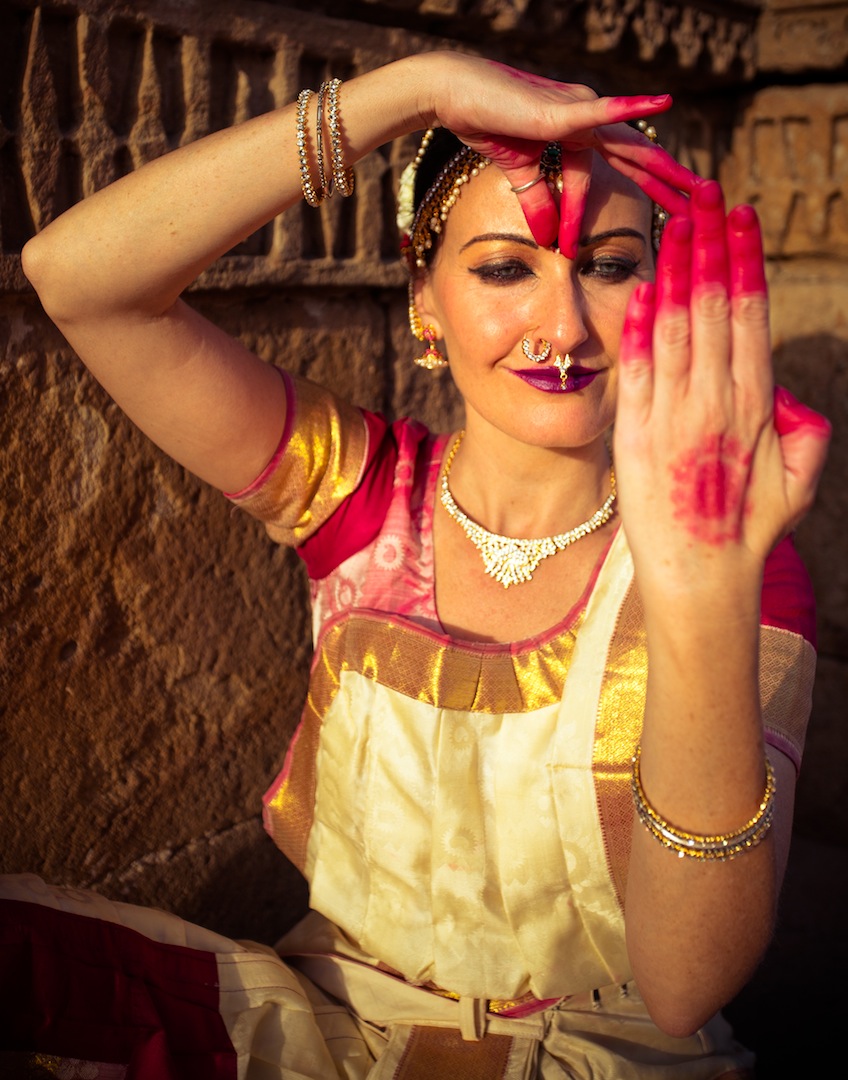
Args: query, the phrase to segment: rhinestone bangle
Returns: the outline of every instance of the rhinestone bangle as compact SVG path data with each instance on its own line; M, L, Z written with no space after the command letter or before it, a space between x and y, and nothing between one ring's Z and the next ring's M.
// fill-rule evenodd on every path
M339 90L342 84L341 79L335 78L326 83L327 99L327 116L330 138L333 182L340 195L344 197L352 195L354 190L354 172L352 168L345 168L344 155L340 125Z
M297 101L297 113L296 136L300 163L301 185L304 198L310 206L316 208L320 205L324 198L323 187L321 193L317 193L313 184L310 172L308 158L306 116L307 110L314 95L313 90L305 89L300 92ZM321 137L320 130L318 136L319 144Z
M767 757L765 762L766 780L765 789L757 813L738 831L725 834L697 834L678 829L662 818L649 803L642 786L640 769L641 749L640 745L633 756L631 784L636 813L644 826L663 845L677 852L679 858L686 856L698 859L730 859L755 847L765 838L773 822L776 785L773 768Z

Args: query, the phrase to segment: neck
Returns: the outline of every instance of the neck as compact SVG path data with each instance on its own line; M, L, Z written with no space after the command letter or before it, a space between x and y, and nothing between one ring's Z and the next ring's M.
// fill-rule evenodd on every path
M455 500L466 514L490 532L517 538L534 538L564 532L590 517L609 495L610 458L603 437L583 447L563 449L529 445L496 432L494 437L470 428L465 435L452 463L449 485Z

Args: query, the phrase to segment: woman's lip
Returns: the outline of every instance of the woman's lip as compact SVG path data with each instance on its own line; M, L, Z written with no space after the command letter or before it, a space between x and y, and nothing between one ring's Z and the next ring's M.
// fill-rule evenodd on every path
M551 393L567 393L586 388L603 370L585 368L579 365L573 365L567 369L567 377L563 386L559 370L552 366L542 368L538 367L521 369L510 369L513 374L528 384L540 390Z

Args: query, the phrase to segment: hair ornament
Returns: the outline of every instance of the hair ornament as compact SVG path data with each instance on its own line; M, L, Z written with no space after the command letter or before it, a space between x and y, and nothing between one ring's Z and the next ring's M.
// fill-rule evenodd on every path
M398 193L397 226L403 243L404 239L408 244L415 216L414 202L416 181L418 169L434 135L434 129L430 128L424 133L415 158L408 163L400 177Z
M435 132L430 128L425 134L416 157L407 167L401 177L399 189L397 222L401 235L401 250L405 255L411 269L425 267L427 254L434 245L434 237L440 234L449 212L455 204L464 185L490 164L490 160L464 145L444 166L425 194L417 211L413 210L417 171Z
M652 217L652 240L655 251L659 249L663 231L670 215L656 203L654 203ZM642 119L635 122L635 127L653 143L659 145L659 138L656 128L646 120Z

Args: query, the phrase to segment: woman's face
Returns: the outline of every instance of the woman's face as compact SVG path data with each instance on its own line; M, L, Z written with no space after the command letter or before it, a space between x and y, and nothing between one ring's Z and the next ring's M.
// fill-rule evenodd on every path
M584 447L602 436L614 420L618 352L628 298L637 283L653 278L654 264L651 242L652 206L639 189L596 156L576 261L535 245L516 197L502 174L493 166L486 169L466 185L448 217L432 266L416 282L417 304L424 324L432 323L444 343L454 379L465 401L467 428L481 431L487 426L529 444L553 448ZM521 348L526 336L537 353L542 338L552 343L551 357L539 365L528 359ZM574 365L565 384L575 389L562 393L555 353L570 354Z

